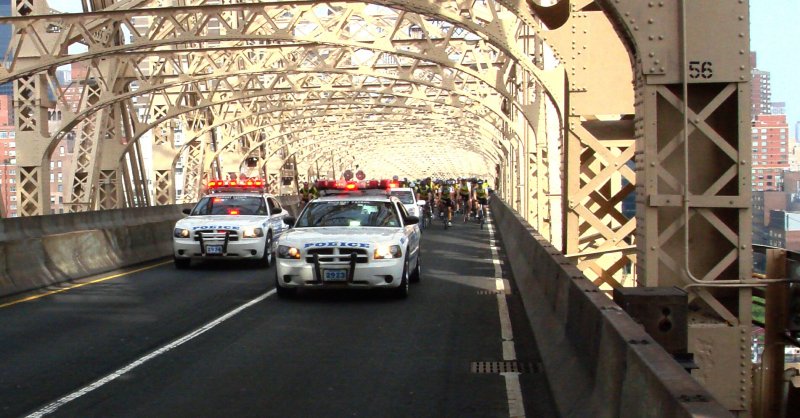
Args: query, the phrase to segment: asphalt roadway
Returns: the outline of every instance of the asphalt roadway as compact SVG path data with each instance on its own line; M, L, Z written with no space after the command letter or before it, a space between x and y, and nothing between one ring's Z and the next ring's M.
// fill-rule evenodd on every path
M495 268L497 257L502 267L503 249L494 257L488 228L481 230L477 224L457 222L447 231L439 222L424 231L422 280L412 284L409 298L400 301L374 292L306 292L286 301L274 295L273 270L240 263L197 264L190 270L177 271L169 259L85 279L41 292L0 300L0 417L36 416L93 417L466 417L556 417L549 388L541 368L532 335L508 270ZM523 374L476 373L474 362L495 362L517 359Z

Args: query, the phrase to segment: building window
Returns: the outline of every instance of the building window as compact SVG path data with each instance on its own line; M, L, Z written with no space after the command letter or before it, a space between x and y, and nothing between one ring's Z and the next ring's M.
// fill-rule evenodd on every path
M65 148L64 146L60 146L59 150L60 156L64 156L65 154Z
M63 163L64 162L60 160L58 161L57 162L57 166L58 168L62 168Z

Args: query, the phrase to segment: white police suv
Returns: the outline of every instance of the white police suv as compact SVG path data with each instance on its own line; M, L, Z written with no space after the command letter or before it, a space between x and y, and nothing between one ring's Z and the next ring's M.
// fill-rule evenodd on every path
M420 205L427 203L424 201L416 201L416 194L413 188L409 187L391 187L390 194L397 197L405 207L410 215L419 217L421 213L421 209Z
M173 252L175 268L184 269L189 267L192 259L238 260L249 259L258 261L263 267L269 267L273 260L275 240L289 227L283 221L289 214L280 204L274 196L265 193L266 183L262 180L251 179L225 181L212 179L208 184L208 194L199 201L192 210L183 210L189 216L176 222L173 235Z
M401 202L395 197L389 195L387 182L329 182L318 182L317 188L326 195L309 202L297 218L293 227L278 239L276 267L276 286L278 295L282 297L292 296L300 288L388 289L397 297L407 297L409 290L409 281L419 281L421 267L419 218L409 215Z

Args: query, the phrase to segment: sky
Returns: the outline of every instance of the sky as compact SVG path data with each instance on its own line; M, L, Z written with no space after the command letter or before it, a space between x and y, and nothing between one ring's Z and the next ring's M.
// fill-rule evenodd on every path
M795 131L795 124L800 121L800 76L794 75L800 73L800 47L797 43L800 39L800 0L750 0L751 44L750 49L757 52L757 68L771 72L772 94L773 102L787 102L787 120L793 137L800 138L800 134ZM65 12L82 12L81 0L49 0L50 7Z
M795 125L800 119L800 70L800 47L797 42L800 38L800 0L750 0L751 42L751 50L757 52L757 67L762 70L770 72L772 93L772 102L787 102L787 119L792 135L796 138Z

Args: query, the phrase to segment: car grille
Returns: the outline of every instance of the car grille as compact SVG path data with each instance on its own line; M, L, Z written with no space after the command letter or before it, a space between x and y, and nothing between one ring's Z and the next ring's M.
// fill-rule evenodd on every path
M356 263L368 263L368 253L366 249L360 248L333 247L331 248L314 248L307 251L306 261L309 263L314 263L314 255L317 255L320 263L337 263L335 262L348 263L351 261L351 254L356 254Z
M228 237L227 240L228 242L237 241L239 240L238 232L234 230L199 230L194 232L194 241L201 241L205 242L212 241L226 241L226 233Z

